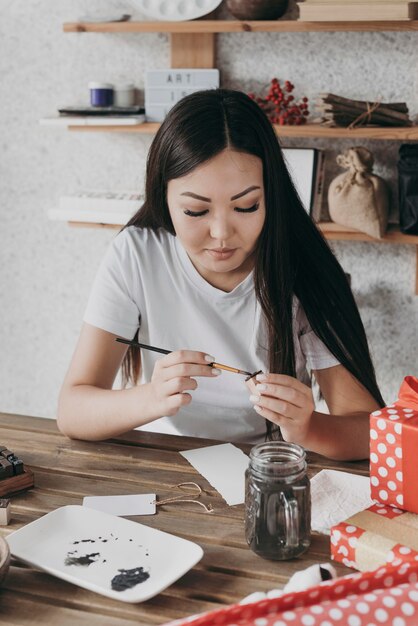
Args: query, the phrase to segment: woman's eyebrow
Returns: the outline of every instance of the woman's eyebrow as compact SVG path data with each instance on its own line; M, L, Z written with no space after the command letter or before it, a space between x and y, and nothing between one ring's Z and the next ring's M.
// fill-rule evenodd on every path
M193 192L186 191L186 192L181 193L180 195L189 197L206 202L211 202L211 199L203 196L198 195ZM256 189L260 189L260 186L255 186L255 185L249 187L241 192L235 195L230 198L231 200L235 200L239 198Z
M192 192L187 191L180 194L180 195L184 196L188 196L192 198L206 202L211 202L211 199L203 196L201 196Z
M231 197L230 199L233 200L237 199L256 189L260 189L260 186L251 186L249 187L243 191Z

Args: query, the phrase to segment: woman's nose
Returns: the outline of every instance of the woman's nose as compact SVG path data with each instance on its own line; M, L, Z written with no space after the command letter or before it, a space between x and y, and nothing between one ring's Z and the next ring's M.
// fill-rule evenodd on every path
M211 221L210 228L210 234L213 239L220 241L224 241L228 239L231 235L233 231L232 225L228 219L222 217L220 218L215 218Z

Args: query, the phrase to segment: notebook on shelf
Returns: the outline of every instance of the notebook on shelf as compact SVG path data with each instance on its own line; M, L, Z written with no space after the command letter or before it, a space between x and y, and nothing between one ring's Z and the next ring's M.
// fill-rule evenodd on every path
M71 106L59 108L57 112L61 115L70 115L93 116L104 116L139 115L145 114L145 110L143 106L136 105L134 106L125 107L111 106L106 107L88 106Z
M307 212L310 214L314 221L319 221L320 217L324 188L325 156L325 151L314 148L283 148L283 153L289 172L302 203Z

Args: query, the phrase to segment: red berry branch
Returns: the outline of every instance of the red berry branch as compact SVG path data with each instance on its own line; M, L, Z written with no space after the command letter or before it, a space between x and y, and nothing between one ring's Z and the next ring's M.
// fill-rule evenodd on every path
M254 101L258 103L269 119L273 123L281 125L301 125L306 123L309 114L308 105L308 98L304 97L297 103L292 93L294 89L294 85L287 79L284 83L284 88L282 88L278 79L272 78L269 90L265 98L258 96L252 92L248 94Z

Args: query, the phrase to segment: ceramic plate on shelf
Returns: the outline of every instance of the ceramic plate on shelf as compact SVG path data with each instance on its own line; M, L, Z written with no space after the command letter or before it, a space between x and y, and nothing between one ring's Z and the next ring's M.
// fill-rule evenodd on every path
M59 508L9 535L7 539L12 556L32 566L79 586L117 600L134 603L144 601L158 594L182 576L202 558L204 550L198 545L189 541L126 519L81 506L72 505Z
M149 17L160 20L171 21L180 21L196 19L205 15L216 9L220 5L222 0L138 0L138 8L140 12Z

